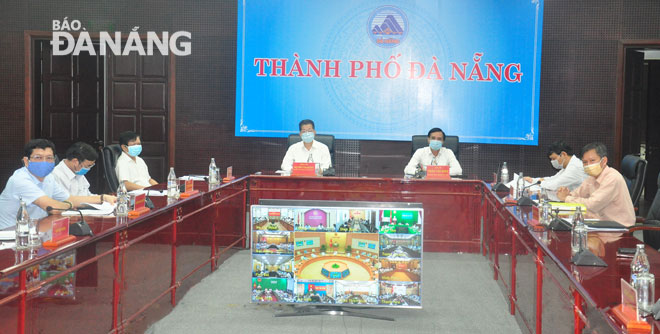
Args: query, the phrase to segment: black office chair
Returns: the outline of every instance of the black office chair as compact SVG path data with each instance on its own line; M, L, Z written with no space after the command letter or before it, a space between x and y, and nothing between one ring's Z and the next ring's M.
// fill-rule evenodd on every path
M115 169L118 157L122 154L122 150L119 144L114 144L103 147L103 159L104 175L110 192L113 192L117 190L119 183Z
M659 173L657 182L658 184L658 190L655 195L655 197L649 209L646 219L643 221L642 228L646 226L656 226L660 225L660 173ZM656 249L660 249L660 231L652 230L643 230L643 239L646 244Z
M647 161L640 158L640 157L633 155L626 155L623 159L621 166L621 172L627 184L633 204L636 208L644 186Z
M326 173L323 175L330 175L330 176L334 175L334 169L336 165L335 162L335 139L334 135L317 134L316 134L313 139L324 144L328 147L331 157L332 168ZM302 140L299 134L290 134L288 137L287 148L296 143Z
M459 157L459 136L445 136L445 140L443 144L443 147L451 149L457 160ZM428 146L428 136L424 135L413 135L412 138L412 144L411 157L417 149Z

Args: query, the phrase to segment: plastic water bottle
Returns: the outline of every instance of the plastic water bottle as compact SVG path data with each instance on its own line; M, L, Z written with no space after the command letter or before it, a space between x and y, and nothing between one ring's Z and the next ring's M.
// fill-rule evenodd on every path
M211 158L211 162L209 166L209 172L208 183L210 186L214 186L218 184L219 182L219 178L218 174L219 171L216 165L215 160L214 158Z
M523 172L520 172L518 175L518 179L516 183L516 191L517 197L515 198L519 199L523 197L524 195L524 188L525 184Z
M588 231L587 227L584 223L584 219L581 211L581 207L578 206L575 213L573 217L573 223L571 233L571 246L572 254L576 254L582 250L587 249L587 236Z
M632 260L631 265L631 277L630 281L631 285L635 286L637 276L642 273L649 273L650 267L649 261L647 256L645 252L645 244L637 244L636 248L636 252Z
M501 183L506 184L509 182L509 173L506 162L503 162L503 164L501 170L501 178L500 176Z
M27 209L26 203L20 197L20 202L19 207L16 218L15 236L16 246L15 244L16 250L24 250L29 248L29 220L30 220Z
M178 196L179 189L178 188L178 181L174 171L174 167L171 167L168 175L167 182L167 197L170 199L176 199Z
M123 180L119 185L117 192L117 202L115 212L116 217L118 222L123 223L127 222L129 201L129 196L124 183Z

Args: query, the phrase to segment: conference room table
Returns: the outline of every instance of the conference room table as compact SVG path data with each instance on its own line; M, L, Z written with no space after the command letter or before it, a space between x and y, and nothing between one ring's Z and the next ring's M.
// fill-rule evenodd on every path
M18 252L10 248L0 250L0 322L3 333L140 333L169 312L191 287L216 270L223 270L222 262L237 251L250 247L249 206L263 199L393 202L422 203L424 230L423 252L476 253L486 256L508 307L524 333L566 333L570 332L625 333L621 325L612 317L611 308L620 302L620 279L630 276L630 259L616 258L618 247L632 247L639 242L629 234L590 233L590 247L607 263L607 267L578 267L570 264L570 232L549 231L536 232L528 228L533 209L512 207L481 180L419 180L398 178L340 177L312 177L248 175L214 188L201 181L194 182L198 193L187 198L168 202L165 197L150 196L155 206L149 213L120 224L112 217L85 217L95 236L77 237L75 241L57 248ZM652 273L660 274L660 253L647 247ZM50 216L40 222L42 228L60 216ZM246 277L246 292L252 282ZM165 185L156 185L153 189L163 189Z

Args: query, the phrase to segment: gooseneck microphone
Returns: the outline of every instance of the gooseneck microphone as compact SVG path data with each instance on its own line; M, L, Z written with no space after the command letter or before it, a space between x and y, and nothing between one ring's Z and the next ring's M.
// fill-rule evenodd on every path
M67 209L59 208L53 208L52 206L49 206L45 209L49 212L52 212L53 210L66 211L70 210L78 212L80 216L81 220L75 223L70 224L69 229L69 234L76 236L93 236L90 226L85 222L84 217L81 210L72 207Z
M535 204L533 200L530 198L526 196L522 195L518 200L517 202L517 206L531 206ZM536 182L523 187L522 186L521 193L524 193L524 190L533 186L538 185L542 182L540 180Z

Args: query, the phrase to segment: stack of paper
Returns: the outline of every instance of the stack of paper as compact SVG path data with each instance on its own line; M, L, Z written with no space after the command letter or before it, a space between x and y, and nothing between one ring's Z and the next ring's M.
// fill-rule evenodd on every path
M115 209L115 205L105 202L101 204L83 203L83 207L87 207L89 208L80 210L84 216L105 216L112 215ZM67 210L62 213L63 216L76 216L80 214L76 211Z

